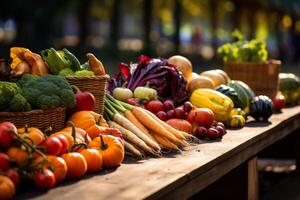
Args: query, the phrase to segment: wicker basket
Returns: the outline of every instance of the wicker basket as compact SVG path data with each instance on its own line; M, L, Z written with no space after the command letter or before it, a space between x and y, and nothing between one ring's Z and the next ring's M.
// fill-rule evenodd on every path
M65 108L54 108L56 109L39 110L35 110L27 112L0 112L0 122L9 121L15 124L17 128L19 128L24 127L26 123L27 125L31 127L36 127L42 130L43 131L51 126L53 131L58 131L63 129L64 128L66 115Z
M278 89L279 84L279 80L278 76L279 74L279 70L281 62L276 60L273 60L261 63L247 62L225 62L225 71L231 79L236 80L240 80L246 83L252 88L256 95L266 95L272 99L276 96Z
M104 108L104 98L106 87L107 82L109 78L109 76L107 75L102 75L104 76L83 77L66 77L67 81L72 85L74 85L78 87L81 91L86 91L90 92L94 95L96 102L94 111L100 114L103 114Z

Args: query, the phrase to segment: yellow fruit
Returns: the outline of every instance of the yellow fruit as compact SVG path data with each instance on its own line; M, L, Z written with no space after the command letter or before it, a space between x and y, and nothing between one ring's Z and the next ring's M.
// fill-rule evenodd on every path
M185 57L178 55L174 55L176 56L173 56L168 59L168 63L175 65L178 70L183 73L184 78L188 79L188 77L190 77L193 71L192 65L190 61Z
M226 85L226 81L223 77L223 76L218 73L214 70L207 70L209 71L205 71L200 74L200 75L209 77L210 78L214 81L214 83L215 87L216 87L222 84Z

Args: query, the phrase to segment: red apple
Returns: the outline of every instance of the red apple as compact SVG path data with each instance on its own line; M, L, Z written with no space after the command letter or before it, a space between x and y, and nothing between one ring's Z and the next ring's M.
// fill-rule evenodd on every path
M146 109L154 113L156 113L160 111L164 111L164 104L158 100L153 100L149 102L145 105Z
M202 139L206 138L207 134L207 129L206 128L202 126L203 127L197 127L195 130L194 134L197 138Z
M213 124L214 120L214 114L210 109L206 108L195 108L190 111L188 115L187 120L191 122L196 122L199 126L203 126L207 128L208 128Z
M172 110L174 109L174 104L172 100L167 100L163 103L165 111Z
M174 109L175 115L176 118L181 119L185 119L186 118L186 114L184 110L181 108L179 107Z
M156 113L156 115L159 119L163 121L167 120L167 115L164 111L160 111Z
M278 111L285 107L286 102L285 97L281 94L279 94L275 96L273 100L274 110Z
M217 129L213 128L209 128L207 131L207 137L210 139L217 139L219 136L219 131Z

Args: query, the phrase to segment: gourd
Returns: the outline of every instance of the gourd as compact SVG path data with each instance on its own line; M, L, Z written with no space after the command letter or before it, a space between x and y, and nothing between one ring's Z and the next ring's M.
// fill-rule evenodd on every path
M273 109L273 104L272 100L269 97L262 95L258 96L256 96L251 103L250 108L250 115L257 121L267 121L269 118L273 113L274 107Z
M232 115L226 122L226 126L232 128L240 128L244 127L246 121L244 117L241 115Z
M236 108L242 108L242 102L241 102L237 93L234 89L228 86L222 84L223 85L221 85L215 89L217 90L217 91L222 93L223 94L227 96L233 101L235 109Z

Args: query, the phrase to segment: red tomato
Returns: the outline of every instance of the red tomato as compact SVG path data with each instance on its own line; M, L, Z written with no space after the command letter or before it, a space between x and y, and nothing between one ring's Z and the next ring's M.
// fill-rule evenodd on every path
M59 138L55 137L50 137L49 138L48 137L44 143L43 142L43 146L47 147L46 148L46 149L45 153L49 155L59 155L59 154L61 151L63 145L62 144L62 143Z
M42 190L47 190L51 188L55 185L56 181L53 172L48 169L43 169L43 171L41 172L36 172L34 176L34 180L36 188Z
M59 153L59 155L61 155L65 153L66 153L69 148L69 144L67 138L63 135L56 135L58 136L54 136L59 139L62 145L61 150Z
M19 174L16 170L12 169L10 169L6 172L7 174L7 176L11 179L14 184L15 188L17 188L19 184L20 180L20 178Z
M278 111L285 107L286 102L285 97L281 94L277 95L276 95L273 100L274 110Z
M4 122L0 124L0 147L4 148L8 148L11 144L14 138L14 137L13 133L17 133L17 129L16 129L15 125L9 122Z
M146 109L154 113L156 113L160 111L164 111L164 105L161 101L157 100L153 100L149 102L148 102L145 107L146 107Z
M9 158L7 154L0 152L0 171L5 171L9 169L10 167Z

